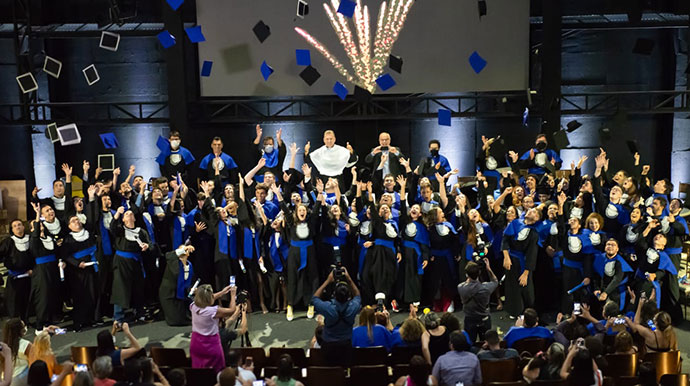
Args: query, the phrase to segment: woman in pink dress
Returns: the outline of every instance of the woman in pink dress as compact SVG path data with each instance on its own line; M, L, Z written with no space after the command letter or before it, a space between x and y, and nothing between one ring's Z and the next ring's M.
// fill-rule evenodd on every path
M217 372L222 371L225 367L225 360L219 333L219 319L231 316L234 312L236 306L235 302L236 286L228 286L219 292L214 293L211 285L206 284L197 287L194 297L194 301L190 306L192 317L192 333L190 345L190 355L193 368L204 368L211 367ZM231 294L231 300L229 308L224 308L214 304L216 300L229 293Z

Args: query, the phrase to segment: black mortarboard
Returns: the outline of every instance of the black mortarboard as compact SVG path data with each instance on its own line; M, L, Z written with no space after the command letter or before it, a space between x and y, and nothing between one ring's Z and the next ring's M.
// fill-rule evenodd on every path
M271 33L270 31L270 27L260 20L253 28L253 31L256 36L261 43L262 43L269 37Z
M638 153L637 142L634 140L628 140L627 139L626 144L629 150L633 155L637 153Z
M319 72L312 66L307 66L299 75L309 86L313 85L320 77L321 76Z
M487 5L485 0L479 0L478 3L478 7L479 17L485 16L487 13Z
M354 95L355 99L360 102L365 103L372 99L372 94L368 91L365 89L358 86L355 86Z
M583 125L576 120L574 120L569 122L568 122L566 126L567 126L567 132L572 132L576 130Z
M309 12L309 7L308 3L303 0L298 0L297 6L297 10L296 15L301 18L304 18Z
M557 130L553 135L553 139L555 147L559 150L565 149L570 144L568 138L566 131L562 130Z
M655 44L654 40L643 38L638 38L633 49L633 53L643 55L650 55L654 48Z
M401 73L403 64L403 61L401 57L395 56L391 54L390 56L389 54L389 62L388 64L390 69L399 73Z
M489 149L489 155L495 159L497 163L496 168L500 168L508 166L506 159L507 149L503 138L499 138L492 143Z

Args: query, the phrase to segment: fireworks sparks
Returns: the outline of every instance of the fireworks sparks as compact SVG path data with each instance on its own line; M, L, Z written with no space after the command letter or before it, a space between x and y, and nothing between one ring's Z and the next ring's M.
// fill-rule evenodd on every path
M414 0L390 0L390 5L385 1L381 3L377 20L375 37L372 43L369 11L367 6L362 6L362 0L358 0L353 17L354 29L353 33L347 20L343 15L337 12L340 0L330 0L330 4L324 3L324 9L333 29L341 44L351 64L354 74L350 74L347 68L334 57L327 48L305 30L295 27L295 31L299 34L328 60L338 72L350 82L373 93L376 89L376 80L382 73L386 62L401 31Z

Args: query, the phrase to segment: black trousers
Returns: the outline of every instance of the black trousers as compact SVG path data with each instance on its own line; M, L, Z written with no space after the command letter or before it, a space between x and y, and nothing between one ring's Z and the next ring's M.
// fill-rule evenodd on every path
M487 331L491 329L492 326L490 314L484 317L480 316L465 316L464 321L464 328L468 335L471 342L475 342L478 336L480 341L484 341L484 335Z

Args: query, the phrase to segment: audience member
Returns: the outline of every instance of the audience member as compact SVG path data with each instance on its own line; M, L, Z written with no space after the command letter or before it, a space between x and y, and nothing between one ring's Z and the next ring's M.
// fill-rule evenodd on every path
M184 370L178 368L170 370L167 374L166 377L170 386L187 386L186 380L186 376Z
M662 311L656 314L653 319L653 328L650 328L646 325L642 325L641 314L641 305L639 305L633 321L626 317L626 322L633 332L638 333L644 339L647 352L664 352L678 349L678 345L675 331L671 323L670 315L666 312ZM644 303L644 300L640 300L640 304Z
M141 386L170 386L165 376L161 372L158 366L152 359L148 358L142 358L137 361L139 361L139 365L141 369ZM154 381L154 374L158 379L160 381Z
M31 342L23 338L27 331L25 323L20 318L13 318L6 321L2 331L2 342L8 345L12 353L13 379L14 379L13 383L22 378L26 377L28 369L28 356L31 350Z
M480 364L476 355L468 351L470 347L465 336L460 331L456 331L450 334L450 351L440 356L433 366L432 374L437 379L440 386L454 386L461 384L464 386L478 386L482 384L482 377Z
M293 362L291 356L288 354L284 354L280 356L277 366L277 375L270 380L266 381L266 386L304 386L302 382L296 380L292 377L293 367Z
M100 356L95 359L92 365L92 369L94 377L94 386L112 386L117 382L113 379L109 378L112 372L112 357L105 355L104 356Z
M217 382L216 386L236 386L236 379L237 375L234 369L228 367L224 369L218 374L217 378Z
M52 382L48 371L48 367L44 361L40 360L36 360L29 368L26 380L27 386L60 386L64 380L73 370L73 363L69 362L62 363L62 371Z
M512 327L504 337L507 347L512 347L515 342L522 339L531 338L544 338L549 340L553 340L553 335L549 329L537 325L539 320L535 310L531 308L526 308L522 316L517 319L514 327Z
M240 351L234 350L229 350L226 356L226 362L228 367L233 369L237 372L236 384L239 386L243 383L247 381L252 382L256 381L256 377L253 371L253 363L248 363L248 357L244 359L244 365L239 365L242 360Z
M97 356L110 356L112 360L112 364L116 366L120 366L124 365L125 361L138 355L140 355L141 346L136 338L131 333L128 323L119 324L118 322L114 322L111 331L103 330L98 333L97 338ZM115 334L119 331L123 331L123 332L130 343L131 347L122 349L116 349L115 344Z
M37 334L31 347L28 357L29 366L30 365L37 360L43 360L46 364L48 368L48 373L51 378L62 371L61 367L58 364L52 349L50 335L46 329Z
M629 332L625 331L621 331L615 336L614 345L614 350L615 354L633 354L638 352L637 347L633 344L633 340L632 336Z
M352 332L352 343L353 347L365 347L382 346L389 350L391 346L391 332L385 327L376 323L376 309L372 306L365 306L359 314L359 326L354 328Z
M561 368L560 374L562 379L567 379L572 385L593 386L603 386L603 376L601 372L598 368L590 352L585 346L584 339L578 339L578 341L569 348L568 354Z
M652 362L644 361L639 365L638 370L638 382L637 386L658 386L656 370L655 366Z
M200 368L211 367L217 372L222 371L225 366L225 359L219 333L218 320L232 315L235 311L236 291L238 287L232 286L227 286L219 292L214 293L211 285L205 284L198 287L194 295L194 302L190 304L192 316L192 335L190 345L190 355L193 368ZM230 307L228 308L213 305L220 297L230 293Z
M486 344L482 348L477 354L477 357L481 360L498 360L514 358L519 358L519 354L514 348L507 348L505 349L500 347L500 340L496 330L490 330L485 333Z
M77 372L74 377L73 386L95 386L94 378L93 377L90 372L86 371L82 371L84 372Z
M440 318L440 324L446 328L450 332L457 331L461 331L462 327L459 319L452 313L448 312L444 312Z
M408 375L398 378L394 385L395 386L438 386L438 381L431 373L429 364L424 359L424 358L418 355L414 355L411 359L409 364Z
M523 379L528 383L532 383L536 380L556 380L560 379L560 371L565 358L565 350L562 344L555 342L549 346L549 348L545 354L541 353L537 353L522 370Z
M415 318L411 318L404 321L402 325L391 334L391 347L401 346L412 347L421 347L422 344L421 339L425 331L426 331L422 322Z
M426 331L422 335L422 351L425 358L430 365L433 365L439 357L449 351L449 335L450 335L445 326L440 325L440 319L437 314L433 312L430 312L425 315L422 318Z
M12 383L13 379L13 367L12 358L13 356L11 348L4 342L0 342L0 361L3 365L2 370L2 380L0 380L0 386L8 386Z
M465 330L468 334L471 342L476 341L478 335L480 340L485 340L484 333L491 328L490 305L489 303L491 294L498 288L498 280L491 269L488 257L483 260L490 279L489 282L479 282L480 266L474 262L467 263L465 270L467 277L466 281L458 285L458 289L463 305L463 311L465 315L464 324Z

